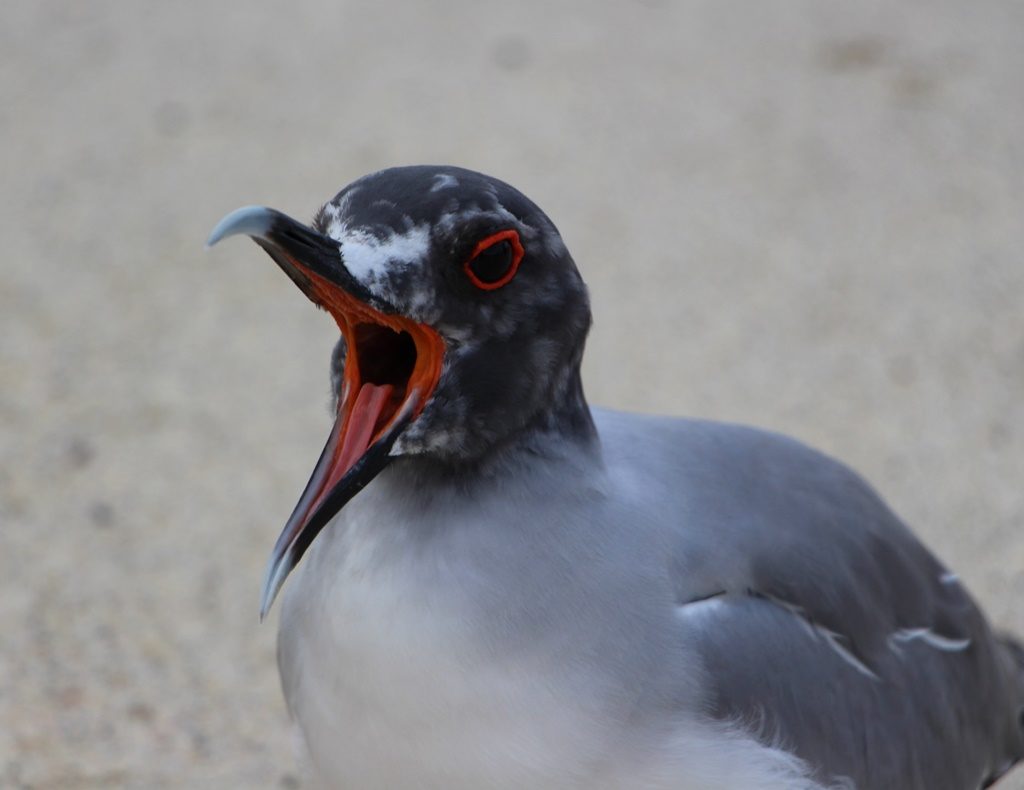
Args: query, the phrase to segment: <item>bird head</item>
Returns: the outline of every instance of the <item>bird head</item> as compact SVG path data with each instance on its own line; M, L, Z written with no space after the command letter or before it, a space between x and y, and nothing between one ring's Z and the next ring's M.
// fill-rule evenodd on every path
M212 230L208 246L232 235L248 235L262 247L312 302L332 314L342 334L331 363L337 403L335 423L313 474L274 548L264 584L261 617L268 611L285 579L316 536L350 500L396 457L420 456L441 464L472 464L533 425L587 434L592 428L579 381L579 366L591 317L586 288L555 226L537 206L510 185L478 173L454 167L419 166L387 169L352 182L319 210L309 227L267 207L245 207L229 214Z

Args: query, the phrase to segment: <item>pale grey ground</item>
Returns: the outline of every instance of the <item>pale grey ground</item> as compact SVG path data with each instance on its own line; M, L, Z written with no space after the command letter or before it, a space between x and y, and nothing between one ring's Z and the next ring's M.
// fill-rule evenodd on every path
M255 246L241 241L204 253L204 235L223 213L245 203L266 203L305 218L347 181L370 170L401 163L449 162L490 172L519 186L555 218L591 286L596 316L584 375L593 403L749 422L795 434L859 467L973 589L996 623L1024 634L1024 72L1024 5L1017 0L840 3L827 0L577 3L154 3L7 0L0 10L0 427L0 786L46 788L235 788L296 786L274 660L275 622L257 626L257 594L266 554L305 481L328 429L327 363L333 328Z

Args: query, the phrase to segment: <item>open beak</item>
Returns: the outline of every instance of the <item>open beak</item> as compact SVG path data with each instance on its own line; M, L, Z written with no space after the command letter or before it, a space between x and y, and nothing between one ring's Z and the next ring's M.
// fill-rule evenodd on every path
M285 579L323 527L390 462L390 450L404 429L419 415L439 383L445 343L434 329L399 315L378 300L346 269L338 243L277 211L262 207L247 207L234 211L219 222L207 241L208 248L227 236L246 234L262 247L315 304L333 314L348 347L336 420L307 486L271 552L261 598L260 619L264 619Z

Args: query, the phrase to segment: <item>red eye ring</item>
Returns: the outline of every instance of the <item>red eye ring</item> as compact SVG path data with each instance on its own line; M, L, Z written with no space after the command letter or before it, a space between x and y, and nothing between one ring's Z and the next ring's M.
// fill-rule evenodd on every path
M472 283L478 288L488 291L497 290L510 282L515 275L525 253L517 231L513 229L507 229L493 234L478 242L463 266L464 271ZM481 280L474 272L471 266L472 262L484 251L495 245L506 241L510 244L512 251L512 260L505 274L499 279L492 282Z

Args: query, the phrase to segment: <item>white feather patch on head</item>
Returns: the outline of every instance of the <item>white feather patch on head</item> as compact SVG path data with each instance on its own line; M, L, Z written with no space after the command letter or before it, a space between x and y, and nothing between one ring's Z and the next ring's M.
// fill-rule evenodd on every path
M339 200L330 202L324 205L322 210L324 215L328 220L328 235L331 235L330 230L339 223L340 219L348 210L349 205L353 196L361 191L361 187L355 186L350 188Z
M394 232L383 239L363 230L349 230L340 223L332 223L327 234L338 240L344 265L354 277L365 284L377 281L391 268L398 264L410 265L419 263L427 258L430 246L430 227L425 224L414 226L403 233Z

